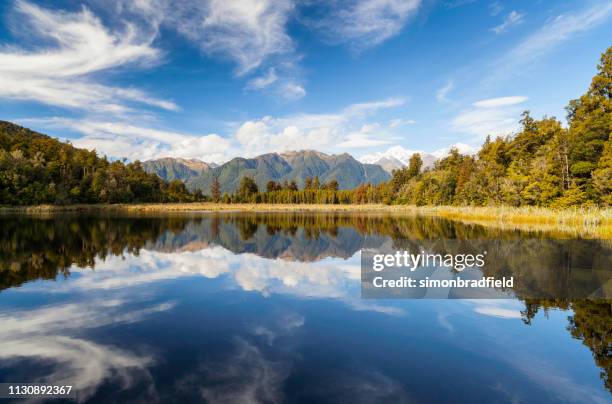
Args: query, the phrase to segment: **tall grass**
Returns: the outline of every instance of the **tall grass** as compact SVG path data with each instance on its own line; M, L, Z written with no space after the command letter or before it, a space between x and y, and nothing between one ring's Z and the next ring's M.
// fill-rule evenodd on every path
M516 229L526 231L551 231L564 233L568 235L595 238L612 238L612 209L588 208L553 209L533 207L457 207L442 206L438 207L428 207L416 208L420 213L437 216L468 223L472 223L504 229Z
M407 205L367 205L289 204L226 204L204 203L170 203L164 204L71 205L65 206L44 205L21 207L8 206L0 207L0 213L51 214L58 212L92 212L96 211L142 213L191 213L217 211L269 212L280 211L322 211L345 212L370 212L409 215L421 215L441 217L460 222L478 224L484 226L510 230L514 229L531 232L553 232L559 236L565 236L612 239L612 209L591 208L553 209L530 207L457 207L451 206L419 207Z

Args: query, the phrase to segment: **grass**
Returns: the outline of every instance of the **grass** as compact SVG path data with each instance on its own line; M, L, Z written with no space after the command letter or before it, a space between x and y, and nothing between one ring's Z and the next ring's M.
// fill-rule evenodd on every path
M123 213L187 213L210 212L337 212L371 212L410 215L419 215L440 217L459 222L475 224L501 229L546 232L553 232L559 235L580 237L612 239L612 209L590 208L578 208L558 210L544 208L528 207L457 207L450 206L424 207L397 205L390 206L377 204L369 205L308 205L278 204L226 204L204 203L171 203L169 204L128 204L106 205L73 205L61 206L47 205L20 207L8 206L0 207L0 213L51 214L58 212L94 212L101 211Z
M466 223L470 223L502 229L528 231L536 231L553 232L570 236L593 238L612 239L612 209L588 208L553 209L533 207L456 207L442 206L440 207L432 207L416 208L422 213L459 221Z

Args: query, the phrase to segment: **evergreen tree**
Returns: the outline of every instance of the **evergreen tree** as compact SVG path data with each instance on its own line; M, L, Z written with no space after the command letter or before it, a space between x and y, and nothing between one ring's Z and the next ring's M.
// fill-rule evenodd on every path
M570 126L570 148L569 152L570 168L570 174L577 184L587 195L588 199L597 199L597 190L592 186L591 173L598 167L598 162L612 131L612 46L602 55L597 74L593 79L587 92L578 99L571 101L567 109Z
M238 193L238 197L241 202L252 202L252 197L258 193L258 188L256 183L253 178L246 176L241 178Z
M221 196L221 191L220 184L217 177L215 176L211 185L211 193L212 201L216 203L220 202Z
M415 177L420 174L423 163L421 156L417 153L414 153L409 160L408 168L407 173L407 178L410 179Z

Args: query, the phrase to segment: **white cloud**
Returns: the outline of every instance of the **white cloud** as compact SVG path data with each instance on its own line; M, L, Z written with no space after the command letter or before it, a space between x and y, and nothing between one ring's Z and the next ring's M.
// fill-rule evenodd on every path
M436 98L439 103L447 103L451 100L448 99L448 95L450 92L454 87L454 82L451 80L449 80L446 85L440 88L436 93Z
M389 125L387 125L391 128L396 128L409 125L412 125L416 123L416 121L411 119L396 118L389 121Z
M316 6L322 6L325 10L314 20L306 20L308 25L321 32L332 42L350 43L356 50L375 46L398 34L409 20L418 10L422 0L354 0L346 2L317 2Z
M357 132L349 133L342 142L337 145L337 147L344 148L359 148L374 147L389 144L389 140L377 138L376 135L381 132L381 127L377 124L364 124Z
M289 82L282 86L281 90L281 94L285 99L289 99L293 100L301 98L306 95L306 90L300 85L293 82Z
M473 108L465 110L460 113L452 120L451 124L453 129L459 132L470 134L477 140L481 140L488 136L500 136L509 135L515 132L518 128L519 115L522 108L519 106L526 101L528 97L518 96L510 96L483 100L473 103Z
M244 155L251 156L263 153L315 148L319 150L332 149L340 147L362 147L366 144L371 145L379 145L388 143L383 139L386 134L381 125L376 126L377 122L366 122L366 118L382 109L394 108L403 104L404 100L400 98L391 98L385 100L363 103L353 104L336 113L330 114L303 114L280 118L266 117L256 120L250 120L241 124L236 131L233 138ZM375 134L374 127L379 130Z
M215 134L198 135L158 129L132 124L120 119L113 121L92 118L74 119L58 117L20 120L23 125L34 124L50 128L61 128L80 133L82 137L72 140L75 146L95 150L104 155L114 158L126 157L130 160L146 160L164 157L196 158L208 162L222 163L236 156L253 156L264 153L315 148L319 150L337 151L339 147L362 147L387 144L390 136L387 127L375 122L369 122L369 117L380 110L394 108L403 104L403 98L391 98L385 100L363 103L353 104L333 114L302 114L277 118L268 116L240 123L232 134L226 137Z
M511 11L504 19L502 23L496 26L491 29L495 34L500 34L508 30L510 28L522 24L524 21L525 14L515 11Z
M480 147L459 142L451 145L451 146L439 149L431 153L433 155L437 158L442 158L447 156L453 148L458 150L462 154L472 155L477 153Z
M501 13L502 12L504 7L503 6L499 1L493 1L489 6L490 15L495 16Z
M444 6L448 9L453 9L466 6L471 5L477 2L479 0L454 0L450 1L446 1L444 2Z
M169 14L166 22L183 35L195 43L207 54L224 56L238 65L237 74L242 75L259 67L270 57L286 54L293 51L293 43L286 31L286 26L294 7L290 0L244 0L238 1L216 0L176 2L170 3L167 10Z
M76 12L55 11L34 5L24 0L17 0L14 10L24 22L16 33L33 32L39 44L41 39L48 40L48 47L34 48L0 47L0 97L18 100L26 100L102 114L124 115L138 111L138 104L176 111L179 107L172 101L159 99L135 88L113 86L102 83L95 73L127 66L149 66L160 61L164 55L152 45L163 25L181 33L209 55L224 57L236 63L238 76L252 72L268 63L273 63L265 75L252 79L246 86L252 89L263 89L278 81L280 83L273 93L290 100L299 99L306 94L294 64L300 57L293 53L293 42L285 30L294 6L291 1L252 0L237 2L218 0L174 2L167 0L140 0L136 2L117 0L114 4L114 29L107 28L95 14L85 7Z
M85 135L73 141L75 146L90 149L94 149L103 154L114 158L125 157L131 160L145 160L162 157L172 157L195 158L209 162L221 162L227 160L231 141L216 134L200 135L186 134L137 126L118 121L112 122L83 119L50 118L29 121L45 125L48 127L65 128Z
M532 64L536 58L540 57L574 36L592 29L608 20L612 14L612 3L603 4L599 3L592 6L579 13L560 15L550 20L540 29L528 37L512 50L496 64L504 70L500 74L516 69L521 66Z
M265 74L256 77L248 82L246 88L253 90L268 90L268 92L276 96L279 96L286 100L294 101L306 96L306 90L293 76L291 69L282 69L280 76L277 68L272 67L267 70Z
M239 76L256 75L246 83L246 88L252 90L265 90L272 95L279 96L287 100L297 100L306 94L297 64L302 56L295 53L294 43L287 31L288 22L293 15L295 4L294 0L249 0L237 1L215 0L187 0L179 2L173 2L169 0L140 0L146 3L154 2L159 11L153 21L176 31L193 43L207 55L226 59L236 65L235 73ZM145 7L143 13L147 14L150 7Z
M53 46L25 50L12 47L0 48L0 97L8 99L29 100L54 105L96 112L118 113L130 110L129 104L134 102L171 110L179 108L172 102L155 98L138 89L107 86L93 79L91 74L126 65L148 66L160 59L160 52L151 45L153 38L140 32L134 24L124 23L121 31L112 32L103 26L100 20L85 7L79 12L72 13L51 11L21 0L15 3L15 12L23 19L24 23L36 37L49 40Z
M473 103L473 106L480 108L494 108L515 105L525 102L528 98L524 96L508 96L506 97L501 97L483 100Z
M261 89L265 88L269 86L278 80L278 77L274 68L269 68L266 74L257 77L253 79L248 83L247 87L253 89Z
M355 116L363 114L367 114L381 109L399 107L405 103L405 99L398 97L394 97L383 100L363 103L359 103L353 104L346 108L344 114L348 116Z

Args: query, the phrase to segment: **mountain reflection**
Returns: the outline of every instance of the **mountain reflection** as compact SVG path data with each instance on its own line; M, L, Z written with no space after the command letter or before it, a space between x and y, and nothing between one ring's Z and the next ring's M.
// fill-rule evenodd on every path
M350 260L363 248L405 249L416 252L423 250L447 253L489 251L489 256L483 272L487 276L515 276L515 295L526 304L522 314L525 324L530 325L539 310L559 309L572 311L568 327L569 333L588 346L602 372L601 376L607 388L611 390L612 360L612 305L610 283L612 272L612 244L608 241L571 239L554 239L546 234L524 236L520 233L496 230L427 217L407 217L359 214L314 214L278 213L274 214L213 214L196 217L153 217L67 216L44 218L0 217L0 290L19 286L30 281L70 276L72 269L95 268L95 274L75 280L72 285L83 290L123 287L157 280L199 275L209 278L231 273L236 287L265 294L278 293L338 299L359 310L364 309L396 314L398 309L360 300L358 296L360 273L358 260L346 265L325 263L329 259ZM35 341L32 336L24 335L21 349L26 351L52 342ZM578 300L569 298L578 295L594 295L600 300ZM138 260L145 260L148 266L133 273L127 270L138 266ZM143 367L148 359L133 357L134 367ZM16 323L17 318L3 316L3 325Z

